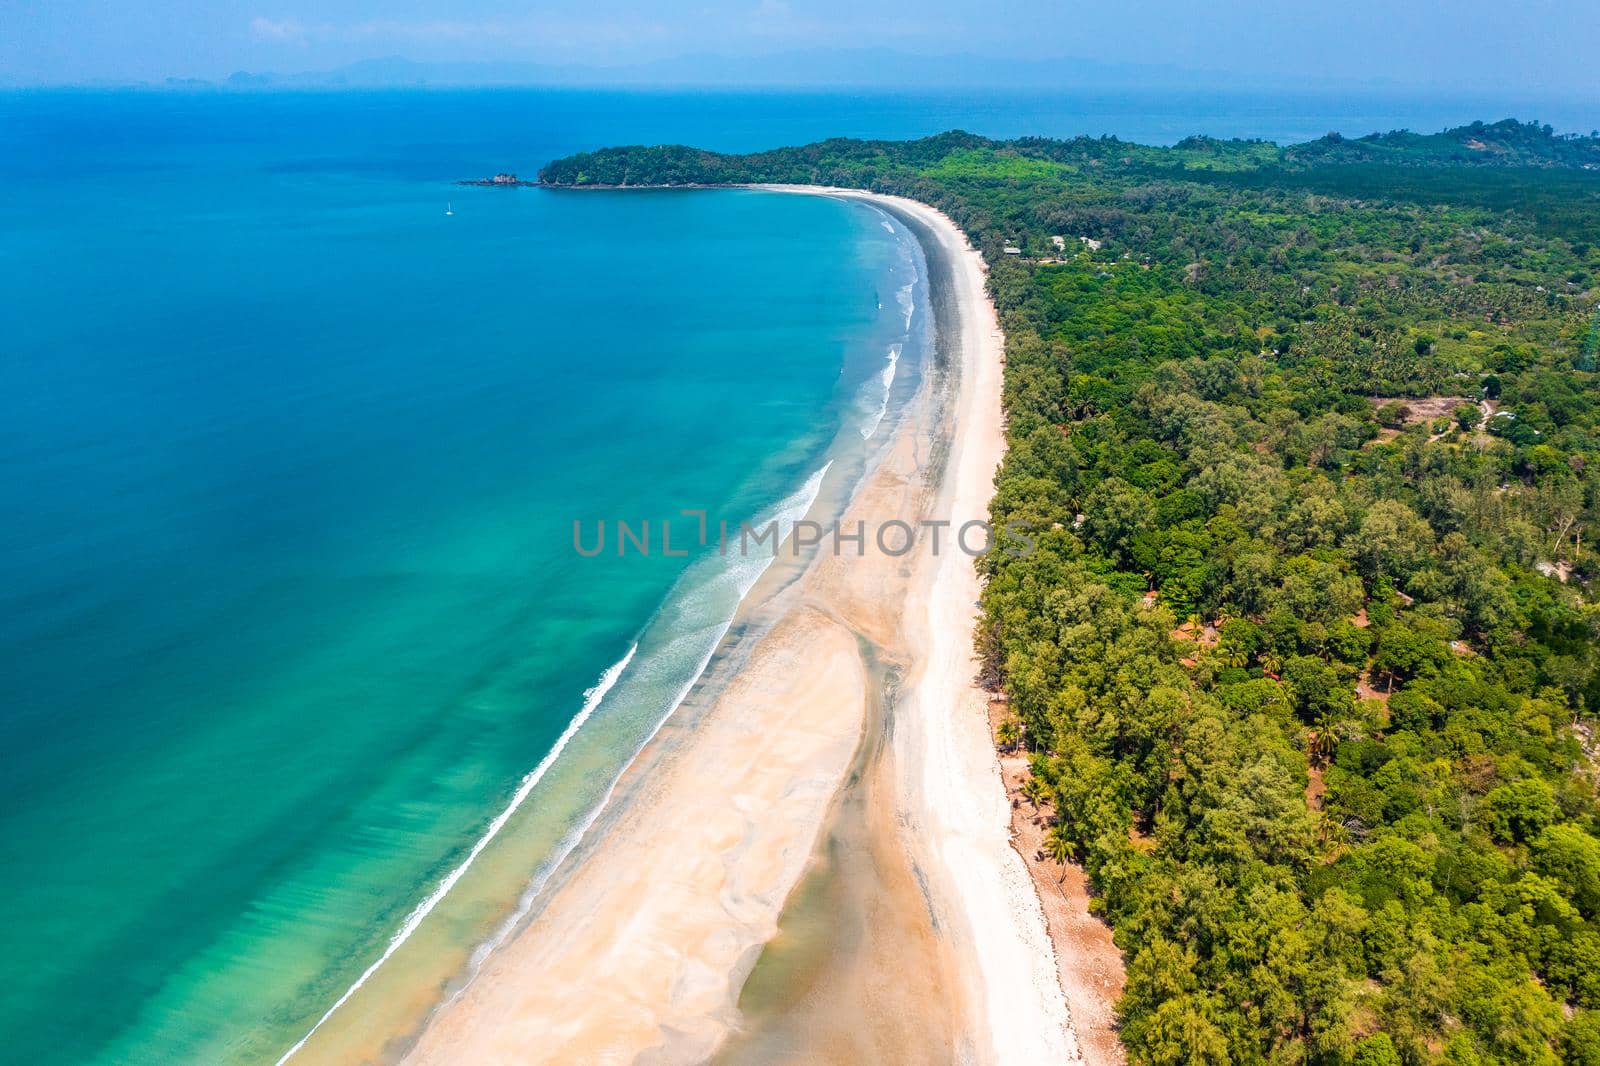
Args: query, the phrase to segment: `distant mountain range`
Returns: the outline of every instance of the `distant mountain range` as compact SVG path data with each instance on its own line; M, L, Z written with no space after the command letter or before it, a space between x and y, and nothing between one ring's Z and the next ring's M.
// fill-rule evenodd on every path
M1191 86L1240 87L1237 77L1219 72L1189 70L1172 66L1104 62L1079 58L1008 59L966 54L926 56L885 49L809 49L748 57L695 55L617 66L554 65L517 62L418 62L397 56L363 61L326 71L294 73L237 72L220 83L170 78L168 84L181 88L209 84L239 90L294 88L553 85L592 86L679 86L924 88L1107 88Z

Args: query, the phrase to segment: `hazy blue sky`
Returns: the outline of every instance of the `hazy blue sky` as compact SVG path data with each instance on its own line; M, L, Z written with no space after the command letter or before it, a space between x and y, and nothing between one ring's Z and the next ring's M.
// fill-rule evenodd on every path
M1223 0L919 0L915 3L857 0L594 0L570 3L487 0L0 0L0 82L19 83L162 79L169 76L220 77L236 70L305 71L327 69L357 60L398 55L421 61L508 60L544 63L621 64L701 52L748 55L800 49L873 46L920 54L967 52L1025 58L1068 56L1211 70L1294 86L1305 79L1418 83L1516 94L1575 92L1592 99L1600 94L1600 15L1591 0Z

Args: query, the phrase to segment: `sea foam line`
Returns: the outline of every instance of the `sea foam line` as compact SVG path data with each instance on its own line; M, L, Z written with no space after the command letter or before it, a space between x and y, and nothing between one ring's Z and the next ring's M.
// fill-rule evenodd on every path
M911 323L914 315L915 305L913 294L915 282L915 271L913 271L913 279L897 290L897 301L904 317L904 328L909 333ZM900 232L896 227L895 220L890 212L869 201L855 200L880 216L880 224L886 231L899 236ZM883 306L880 300L879 309Z
M896 367L903 345L895 344L888 347L887 362L880 374L882 389L877 412L869 424L858 428L863 440L869 439L875 434L887 412L892 385L896 374Z
M506 808L492 821L465 858L406 919L383 952L275 1065L284 1066L411 936L510 819L614 685L639 648L636 641L620 661L607 669L595 686L585 691L585 704L539 765L524 778ZM518 908L489 942L474 951L471 964L473 971L498 947L526 915L547 881L581 842L610 801L622 776L659 732L700 678L732 623L738 607L777 556L760 558L742 572L731 569L718 576L732 577L738 594L734 609L721 624L697 666L639 746L620 767L603 796L581 823L568 833L540 879L520 898ZM809 477L801 489L758 516L754 524L759 528L767 521L778 521L778 543L785 541L797 521L809 511L820 493L821 483L832 464L831 459ZM458 998L466 984L451 999Z
M407 917L381 954L318 1020L305 1035L277 1061L280 1066L297 1053L306 1043L372 976L409 938L454 886L527 798L580 728L598 707L634 656L638 646L635 642L624 657L605 671L595 685L585 691L583 708L572 720L548 753L533 770L524 777L506 807L493 819L466 856Z
M488 957L505 943L526 917L550 880L581 843L610 802L623 776L664 726L702 676L729 628L737 609L774 559L757 557L755 564L740 571L724 570L716 578L732 578L738 595L735 609L717 626L715 634L699 657L696 666L644 738L624 762L610 782L605 793L584 818L566 834L519 899L517 907L501 924L494 934L477 947L470 958L467 978L436 1011L449 1006L464 994ZM801 489L759 515L752 524L759 528L769 521L778 522L780 544L786 539L797 521L808 512L819 494L822 480L832 464L831 460L810 477Z
M904 328L909 331L914 312L915 306L913 294L915 278L897 290L897 299L904 316Z
M738 592L734 610L718 625L715 635L699 659L697 665L645 737L620 767L603 796L584 819L563 838L554 854L519 899L517 908L501 925L494 935L474 950L469 966L469 976L444 1005L452 1003L463 994L485 959L502 945L526 917L545 886L561 865L581 843L610 802L621 779L682 703L703 674L732 623L738 607L775 559L776 555L764 558L757 555L755 564L741 574L732 570L725 571L717 577L732 577ZM821 483L833 461L829 460L796 492L760 514L751 524L760 529L770 520L778 523L778 544L786 540L798 520L808 513L820 492Z

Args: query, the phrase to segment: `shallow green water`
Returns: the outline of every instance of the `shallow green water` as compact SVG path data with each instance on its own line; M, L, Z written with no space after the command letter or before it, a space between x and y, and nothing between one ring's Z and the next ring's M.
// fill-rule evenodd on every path
M361 154L361 116L307 108L285 139L229 141L233 123L259 120L240 102L193 103L202 114L108 119L88 99L31 120L40 151L104 159L108 131L138 151L75 177L16 176L9 195L21 223L4 233L0 464L0 702L0 855L0 1028L18 1062L274 1060L370 966L516 800L527 850L495 861L530 878L602 797L611 776L693 679L756 569L752 564L639 555L582 557L572 549L572 523L658 520L695 507L734 520L803 506L838 434L872 422L889 343L905 334L895 290L911 277L905 242L870 211L829 200L753 193L606 196L467 189L402 173L365 172L318 157ZM589 690L638 646L560 771L518 791L586 705ZM437 912L467 947L501 916L480 899L471 914Z

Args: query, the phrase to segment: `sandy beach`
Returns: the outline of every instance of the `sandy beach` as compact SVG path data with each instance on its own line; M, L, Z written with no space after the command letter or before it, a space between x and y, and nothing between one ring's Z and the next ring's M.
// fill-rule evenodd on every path
M979 585L970 555L952 549L947 534L937 554L925 542L906 556L822 554L775 596L776 621L691 730L667 728L631 771L637 784L601 840L555 888L533 919L485 962L475 979L435 1012L406 1056L412 1063L702 1062L722 1051L728 1060L852 1061L868 1055L890 1061L1073 1061L1079 1056L1038 896L1010 839L1010 808L989 731L970 644ZM951 221L922 204L871 196L918 232L935 279L937 333L948 370L846 508L844 523L984 519L1003 448L1000 396L1002 338L984 288L984 265ZM780 930L802 879L821 877L829 854L840 902L810 936L826 943L808 992L797 992L796 1012L809 1021L786 1035L741 1009L741 990ZM861 193L798 188L845 197Z
M909 816L908 843L927 852L935 899L956 949L970 1013L966 1019L990 1062L1061 1062L1081 1059L1057 975L1054 952L1034 886L1010 840L1010 808L988 727L986 696L974 684L977 665L972 643L980 586L972 561L959 552L921 553L906 612L907 645L913 658L906 704L897 718L894 752L901 801ZM967 521L987 518L994 476L1004 452L1001 394L1003 338L985 288L983 261L949 220L921 205L915 209L944 247L956 309L961 382L954 398L950 449L935 511L957 528Z

